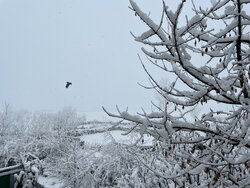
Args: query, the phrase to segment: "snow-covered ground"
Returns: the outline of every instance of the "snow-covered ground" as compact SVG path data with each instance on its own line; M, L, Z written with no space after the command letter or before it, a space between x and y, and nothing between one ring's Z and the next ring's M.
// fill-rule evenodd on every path
M119 143L128 144L132 144L136 142L140 137L139 134L135 133L132 133L128 135L124 135L124 131L110 131L108 132L100 133L85 135L81 137L81 140L85 141L87 145L102 145L107 144L113 140ZM152 143L152 137L148 136L144 136L144 140L143 144L139 144L145 146L153 144Z
M46 177L40 176L38 178L38 182L43 186L45 187L43 188L60 188L62 187L62 183L58 182L60 181L54 177L48 177L50 178Z

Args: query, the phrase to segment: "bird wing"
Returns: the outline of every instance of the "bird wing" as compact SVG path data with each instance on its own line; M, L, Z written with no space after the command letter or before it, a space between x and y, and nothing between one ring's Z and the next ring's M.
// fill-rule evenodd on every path
M71 85L73 84L70 82L66 82L66 86L65 87L67 88Z

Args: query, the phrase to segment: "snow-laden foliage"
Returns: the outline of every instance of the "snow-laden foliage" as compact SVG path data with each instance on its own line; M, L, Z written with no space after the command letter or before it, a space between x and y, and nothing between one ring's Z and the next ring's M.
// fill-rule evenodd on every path
M74 187L78 188L97 187L168 187L168 185L174 185L178 180L165 180L164 175L169 174L173 171L169 162L174 159L170 152L162 151L158 144L155 144L154 147L147 147L143 148L133 147L123 144L117 143L110 133L108 136L109 144L98 146L89 146L87 145L81 146L77 140L68 140L65 144L65 150L58 151L61 153L61 157L52 159L48 163L47 170L63 182L63 187ZM167 166L171 169L166 170L165 166ZM156 170L158 174L154 174Z
M125 144L118 143L111 134L105 132L105 144L97 145L87 145L81 138L89 134L104 132L104 126L107 125L106 130L119 124L109 122L101 123L98 129L97 122L86 122L82 124L83 117L79 119L71 109L63 110L57 113L31 113L26 111L18 112L14 112L7 108L3 108L1 117L4 117L4 121L9 123L5 126L4 133L0 136L2 143L0 153L1 160L0 163L1 167L19 164L23 164L24 168L20 173L15 175L16 183L16 187L34 187L37 181L37 174L49 179L52 177L57 179L63 187L85 188L92 187L165 187L175 183L171 180L167 180L162 177L165 172L169 174L171 170L166 171L163 167L167 164L170 168L169 160L166 160L166 156L172 156L170 152L162 151L158 144L146 147L132 147ZM120 125L119 129L127 131L128 129L123 127L133 127L133 124L124 123ZM133 143L133 140L137 140L141 135L131 134L129 144ZM156 175L148 167L160 173Z
M29 153L30 154L26 154L23 156L21 156L23 169L19 174L15 174L14 177L15 181L14 188L20 188L18 187L27 188L32 188L37 187L38 183L37 181L38 179L39 172L42 167L41 161L35 156Z
M144 88L154 88L166 101L164 107L154 104L156 111L149 113L144 111L133 116L127 111L123 112L118 109L118 114L112 114L105 110L111 116L132 122L138 125L132 129L140 131L141 135L149 134L158 141L162 149L172 153L176 159L171 162L172 172L166 164L165 173L159 172L159 168L154 170L153 164L147 168L156 175L162 175L162 179L173 181L176 186L195 187L199 186L218 187L245 187L250 186L249 172L250 162L250 87L249 83L250 75L250 17L249 10L250 2L241 0L231 0L211 1L211 7L200 6L201 1L182 0L174 11L167 6L169 1L162 1L163 5L161 21L157 23L150 18L148 13L143 12L134 0L130 0L131 8L140 19L150 28L139 36L133 35L136 40L145 46L141 48L149 62L165 72L168 80L173 83L166 86L160 84L144 63L143 58L139 57L143 68L149 77L152 86ZM202 115L193 118L189 115L198 106ZM193 14L184 15L189 6L193 6ZM162 163L166 159L159 159Z
M20 155L31 153L36 156L40 159L44 159L48 155L52 156L57 154L54 151L54 147L63 146L63 141L64 135L70 134L70 130L74 129L84 121L85 117L83 116L78 116L76 112L71 108L65 108L57 113L33 113L25 111L14 112L10 109L9 105L5 105L3 109L0 112L0 167L10 166L21 162Z

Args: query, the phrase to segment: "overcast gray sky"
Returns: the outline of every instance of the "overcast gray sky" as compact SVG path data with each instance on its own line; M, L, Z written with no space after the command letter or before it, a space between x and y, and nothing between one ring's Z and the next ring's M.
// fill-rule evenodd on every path
M149 106L153 95L151 91L146 91L137 85L137 82L145 82L147 78L142 69L137 57L137 53L140 52L140 45L135 42L129 32L132 30L135 32L143 31L144 26L128 7L130 1L124 0L21 0L0 0L0 82L1 86L0 99L0 103L9 102L14 109L41 110L52 111L60 109L65 106L71 106L80 111L100 111L102 104L108 108L117 105L128 106L132 109ZM65 81L72 81L73 85L69 89L65 89ZM148 0L144 0L143 5L150 7L153 1ZM155 9L158 5L154 3Z
M69 105L80 111L101 111L101 105L112 109L116 104L122 107L128 107L133 110L150 107L150 102L154 97L154 92L138 87L137 81L143 84L148 83L146 74L144 73L138 60L137 53L141 53L140 49L141 45L134 41L130 31L138 35L147 28L129 8L129 0L4 0L0 0L0 82L1 86L0 103L8 102L15 109L23 109L39 111L55 111ZM161 14L161 0L135 0L145 12L150 12L151 17L160 20ZM70 81L74 84L69 89L65 89L65 81ZM166 1L173 4L177 1Z

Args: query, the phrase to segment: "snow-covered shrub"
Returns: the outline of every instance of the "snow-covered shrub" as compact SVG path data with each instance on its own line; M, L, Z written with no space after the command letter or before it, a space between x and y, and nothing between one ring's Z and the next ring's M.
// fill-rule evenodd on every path
M37 156L41 159L43 159L49 155L52 156L57 155L55 148L63 147L63 144L65 136L71 136L74 132L73 130L81 123L83 122L85 118L84 115L77 115L76 111L71 108L66 108L61 111L57 113L33 113L26 111L11 111L9 105L5 105L3 109L0 112L0 166L4 167L10 164L10 161L17 163L21 162L20 161L20 153L31 153Z
M170 166L165 156L166 155L157 144L153 147L140 148L138 147L128 147L128 145L117 143L110 134L108 144L100 146L89 146L85 143L84 149L80 144L79 140L73 138L73 137L65 139L64 145L65 147L61 149L57 148L56 152L59 155L52 157L48 156L48 160L45 167L48 171L49 176L56 176L64 185L64 187L75 187L79 188L98 187L159 187L165 187L169 184L173 184L173 180L164 179L164 175L172 170L166 170L166 165ZM163 173L160 175L154 175L154 170ZM168 156L171 156L171 152L169 152Z
M71 107L66 107L54 115L53 120L53 136L54 141L57 140L59 147L64 147L65 138L69 137L74 136L75 132L74 130L81 124L85 121L85 117L86 116L77 114L76 110Z
M65 107L57 113L55 114L54 119L54 130L55 128L58 132L67 130L75 128L79 125L86 121L86 119L84 115L77 114L76 110L74 108L70 107Z
M96 181L97 187L159 187L167 187L169 183L170 185L173 184L173 180L169 180L164 178L167 173L171 173L171 169L166 169L171 166L168 160L166 160L166 153L156 144L153 146L139 147L125 144L117 143L110 133L108 135L109 143L102 146L100 150L100 156L96 158L98 159L92 164L95 165L91 167L92 173ZM154 174L156 170L159 174ZM169 156L171 156L171 152L169 152Z
M83 148L81 144L79 139L72 137L65 137L63 143L64 143L63 147L54 147L56 155L48 156L46 167L48 171L49 175L56 176L64 185L64 187L72 187L76 188L87 187L94 187L95 183L95 179L91 173L91 168L93 161L95 161L95 151L90 150L86 147Z
M0 111L0 136L2 137L6 135L7 133L8 135L8 131L9 131L14 127L11 127L14 121L14 117L13 112L11 109L9 104L5 103L1 110Z
M14 174L15 182L14 188L32 188L36 186L37 186L38 182L37 181L39 173L39 172L42 167L40 160L35 156L31 154L24 154L26 155L22 156L22 164L24 169L18 174Z

